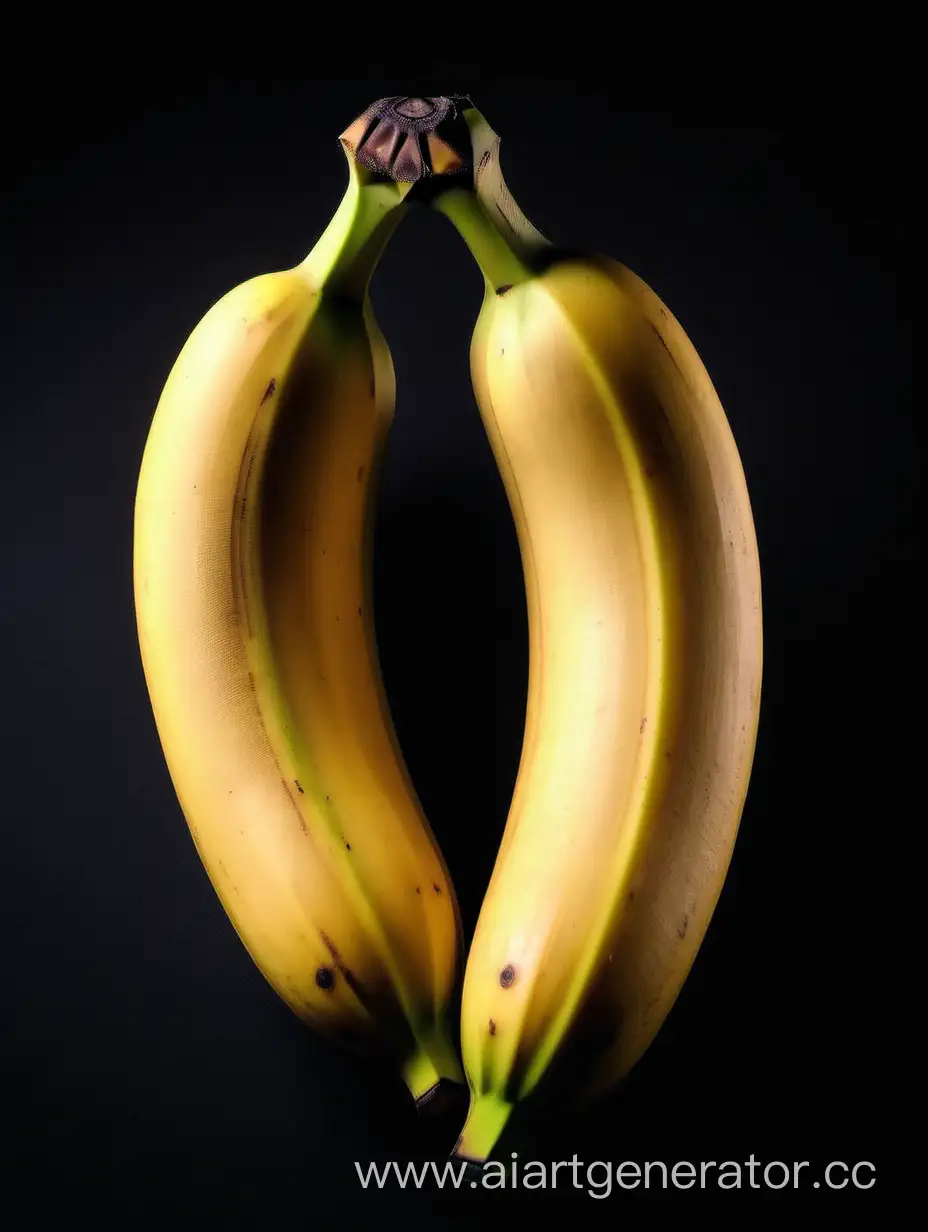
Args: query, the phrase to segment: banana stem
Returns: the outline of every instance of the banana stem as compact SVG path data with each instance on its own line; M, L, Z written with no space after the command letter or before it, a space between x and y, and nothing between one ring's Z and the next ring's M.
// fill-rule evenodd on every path
M513 1105L492 1093L473 1093L466 1123L453 1153L455 1158L481 1163L486 1161L495 1147L513 1111Z
M499 139L477 108L469 107L464 112L470 146L468 162L473 169L472 179L466 185L456 181L445 190L440 183L431 196L431 206L446 215L461 235L484 275L490 290L500 293L535 276L554 252L550 243L522 212L505 183L499 159Z
M407 209L405 198L411 186L380 179L356 163L348 152L349 184L338 208L322 235L299 267L314 287L325 288L326 293L349 295L361 299L366 295L371 278L387 242Z
M491 289L498 293L533 277L536 271L528 253L520 253L494 222L486 205L470 188L455 188L440 194L433 202L433 207L446 216L455 227L466 243Z

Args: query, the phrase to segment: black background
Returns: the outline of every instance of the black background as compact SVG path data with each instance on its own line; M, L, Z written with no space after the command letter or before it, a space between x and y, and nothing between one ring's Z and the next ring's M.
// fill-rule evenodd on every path
M142 448L162 383L186 335L218 295L256 273L292 265L310 248L340 200L346 177L336 135L374 98L397 93L469 92L503 138L503 165L517 200L551 240L615 255L650 283L683 322L715 381L741 450L756 518L764 580L765 682L756 765L733 866L706 942L670 1020L623 1090L589 1117L540 1128L535 1159L811 1160L810 1179L830 1160L871 1160L889 1186L880 1060L896 1005L887 968L883 845L917 819L904 798L908 752L898 708L912 654L918 549L913 522L919 462L911 407L906 73L884 63L880 84L815 53L671 81L621 76L606 61L513 75L489 54L468 64L426 55L388 56L389 72L367 71L356 54L343 74L333 65L309 72L255 53L215 68L201 60L57 65L34 94L5 87L3 471L5 700L2 1021L6 1189L25 1183L34 1211L162 1212L199 1226L323 1226L389 1210L416 1223L440 1215L453 1227L516 1205L535 1212L554 1196L362 1192L352 1161L444 1157L459 1125L419 1126L395 1077L368 1070L311 1036L275 998L240 946L200 867L163 764L137 654L131 587L132 502ZM374 305L393 351L400 399L383 479L376 546L376 617L385 677L403 747L472 927L504 821L519 753L526 680L525 610L515 533L470 391L467 345L483 289L475 265L446 221L422 209L402 223L373 282ZM558 1191L579 1218L606 1206L617 1219L637 1195L614 1192L607 1202ZM725 1201L779 1202L791 1197L747 1189ZM826 1207L851 1195L810 1190Z

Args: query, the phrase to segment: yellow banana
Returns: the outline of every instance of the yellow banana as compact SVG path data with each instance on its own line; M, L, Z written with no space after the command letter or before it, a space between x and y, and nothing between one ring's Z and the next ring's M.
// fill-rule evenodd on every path
M472 1104L456 1153L479 1162L490 1155L514 1107L534 1093L599 1093L629 1071L665 1020L694 960L725 879L748 786L759 716L762 658L760 568L744 470L727 420L704 366L677 320L642 280L614 261L556 251L528 222L507 190L499 167L499 139L473 107L463 111L470 130L472 183L451 186L433 200L462 233L486 276L486 294L472 342L472 372L480 411L506 486L522 551L529 615L530 669L524 745L510 815L469 954L464 979L461 1038Z
M450 109L442 102L394 99L361 117L342 137L350 183L338 211L311 253L295 268L254 278L223 296L195 328L170 373L151 426L138 481L134 550L135 597L141 653L158 732L180 803L213 886L247 949L275 990L306 1023L346 1043L392 1053L415 1099L424 1100L442 1078L463 1078L446 1021L460 965L460 927L454 890L406 770L393 729L379 671L371 606L371 518L378 465L393 412L394 378L391 357L371 310L367 287L382 250L401 216L414 181L435 170L428 157L444 145L433 130Z

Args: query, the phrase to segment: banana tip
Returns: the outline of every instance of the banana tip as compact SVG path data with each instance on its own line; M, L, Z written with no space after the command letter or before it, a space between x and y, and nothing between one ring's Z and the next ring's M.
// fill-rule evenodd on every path
M430 1119L442 1116L452 1111L457 1111L466 1101L466 1089L462 1084L442 1077L415 1100L417 1113Z
M463 1172L463 1180L470 1183L475 1187L479 1187L484 1175L486 1162L474 1159L454 1151L450 1158L456 1163L464 1165Z

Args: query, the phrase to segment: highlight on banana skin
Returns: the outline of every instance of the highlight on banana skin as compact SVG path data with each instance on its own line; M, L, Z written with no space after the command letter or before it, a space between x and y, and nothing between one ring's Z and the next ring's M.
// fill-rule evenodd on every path
M395 97L376 101L340 134L349 180L335 215L306 256L291 268L257 275L216 300L179 351L154 414L140 467L134 518L134 591L140 651L158 737L189 833L232 926L274 992L315 1032L394 1069L424 1115L460 1093L457 1157L483 1164L521 1114L580 1108L612 1090L649 1048L687 979L726 879L748 789L759 718L763 646L760 567L750 502L737 445L709 375L681 324L644 280L611 257L554 247L520 210L502 176L498 137L468 96ZM392 355L369 298L370 280L395 229L412 204L442 212L462 237L487 284L469 344L474 398L507 495L521 551L528 614L529 682L521 762L498 854L472 938L464 938L453 881L399 747L380 670L372 607L372 541L377 479L397 400Z

